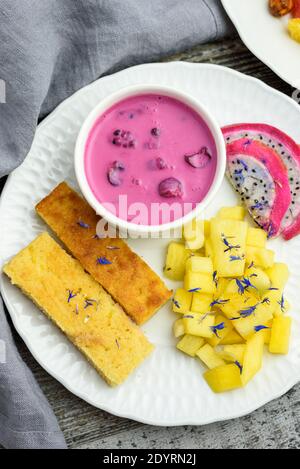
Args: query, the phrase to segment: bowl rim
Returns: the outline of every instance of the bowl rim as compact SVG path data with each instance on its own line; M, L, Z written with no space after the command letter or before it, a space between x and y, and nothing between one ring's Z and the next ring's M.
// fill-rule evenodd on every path
M226 167L226 147L221 128L212 113L196 98L188 94L170 86L139 84L124 87L104 98L92 109L84 121L81 127L76 140L74 155L74 162L76 178L83 195L89 204L96 212L100 216L106 220L110 225L118 228L128 233L145 234L155 234L179 229L184 225L190 222L195 218L199 218L201 213L207 208L220 188L224 178ZM211 133L215 143L217 156L217 164L214 178L209 190L202 201L198 203L196 207L187 214L171 222L159 225L141 225L120 218L105 208L103 204L96 198L87 180L84 163L86 143L93 126L103 113L111 107L124 99L144 94L159 94L176 99L194 110L204 121L208 127Z

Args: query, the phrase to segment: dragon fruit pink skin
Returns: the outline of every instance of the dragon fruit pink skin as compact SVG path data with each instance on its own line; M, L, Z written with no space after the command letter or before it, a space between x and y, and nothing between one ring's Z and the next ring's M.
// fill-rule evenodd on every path
M247 138L243 138L227 144L227 174L231 183L239 194L247 207L251 215L260 226L268 232L269 237L274 237L280 234L282 221L290 204L291 200L287 171L282 162L273 149L269 148L261 143Z
M276 128L266 124L238 124L229 126L223 128L223 132L226 143L231 143L239 139L244 138L260 142L273 150L279 157L282 161L288 173L288 181L290 189L291 201L282 222L281 229L284 238L288 240L292 238L300 233L300 146L290 137L283 132Z

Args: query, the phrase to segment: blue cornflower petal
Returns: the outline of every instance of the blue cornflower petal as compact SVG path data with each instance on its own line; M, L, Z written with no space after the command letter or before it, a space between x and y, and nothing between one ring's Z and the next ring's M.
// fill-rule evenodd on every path
M107 258L103 256L104 257L101 257L97 258L97 264L102 265L108 265L113 263L107 259Z
M258 325L254 327L255 332L260 332L262 330L270 329L269 327L262 325Z
M81 220L80 220L76 223L81 227L86 229L90 228L90 225L89 225Z
M226 327L224 322L223 322L219 324L214 326L211 326L211 329L218 339L219 338L220 338L218 334L218 331L224 330L225 328Z
M72 299L78 295L75 293L74 294L72 290L68 290L68 303L70 303L71 299Z
M241 375L243 371L243 366L241 365L239 361L235 361L234 364L239 368Z

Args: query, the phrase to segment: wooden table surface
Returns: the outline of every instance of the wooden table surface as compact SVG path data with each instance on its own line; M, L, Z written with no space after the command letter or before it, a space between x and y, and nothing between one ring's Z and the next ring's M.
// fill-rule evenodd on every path
M32 357L19 337L15 334L17 343L22 356L31 369L53 408L66 439L69 448L104 448L108 449L149 448L155 449L164 448L181 448L185 449L200 448L300 448L300 386L297 386L282 398L269 404L251 415L237 420L213 424L201 427L188 426L171 428L147 426L142 424L113 416L103 411L95 409L70 393L42 369ZM178 60L200 63L207 62L226 66L258 78L275 88L291 96L293 89L280 79L269 69L252 55L238 38L232 38L224 41L199 46L163 61Z

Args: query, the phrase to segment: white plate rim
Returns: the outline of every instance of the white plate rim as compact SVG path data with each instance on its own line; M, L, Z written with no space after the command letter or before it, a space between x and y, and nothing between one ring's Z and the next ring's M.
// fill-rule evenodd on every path
M285 394L300 381L300 372L291 379L276 393L259 401L240 412L232 412L232 414L221 415L217 418L206 418L199 423L199 418L186 420L172 421L166 421L159 423L156 419L146 418L138 418L130 413L113 411L109 406L97 404L91 400L83 393L77 391L68 386L61 375L56 374L56 372L48 368L34 352L30 344L29 339L23 331L21 323L19 323L17 317L14 313L14 308L6 294L3 284L3 277L0 275L0 291L15 328L34 358L44 370L66 388L70 392L94 407L107 412L118 417L130 419L145 424L156 426L166 426L175 427L185 425L207 425L212 423L235 419L248 415L272 401L277 399ZM188 67L205 67L215 69L220 69L236 78L254 83L258 86L267 90L272 94L280 96L298 109L298 105L293 99L279 91L274 89L260 80L229 68L223 66L212 64L197 64L186 62L174 61L166 63L153 63L138 65L130 68L133 69L152 67L170 66L178 65ZM66 106L71 102L73 98L83 90L97 85L99 80L109 80L111 76L105 76L80 89L57 106L55 110L38 125L38 129L42 128L46 125ZM0 211L2 207L2 195L6 193L10 187L12 177L12 173L7 179L0 198ZM121 74L125 71L121 70L114 75ZM4 260L0 259L1 266Z

